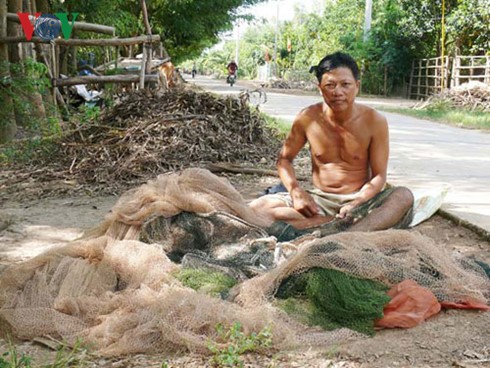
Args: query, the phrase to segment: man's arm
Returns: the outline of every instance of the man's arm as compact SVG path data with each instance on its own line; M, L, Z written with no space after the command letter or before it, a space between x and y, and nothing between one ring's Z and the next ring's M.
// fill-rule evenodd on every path
M338 217L343 218L351 210L372 198L382 190L386 182L389 151L389 138L388 125L386 120L382 115L376 114L376 120L374 123L373 133L369 149L369 163L372 177L361 189L358 197L347 205L341 208Z
M290 132L279 154L276 165L282 182L290 194L293 202L293 207L299 212L306 217L311 217L317 215L320 210L312 198L298 183L293 165L294 159L307 141L305 129L306 118L301 112L295 119Z

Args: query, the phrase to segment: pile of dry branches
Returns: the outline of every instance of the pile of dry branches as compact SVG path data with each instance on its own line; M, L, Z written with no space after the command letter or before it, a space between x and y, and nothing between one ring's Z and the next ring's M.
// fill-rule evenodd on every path
M0 178L0 188L20 182L20 178L27 177L37 183L57 180L70 183L75 187L108 188L112 191L141 183L159 174L192 166L203 166L207 163L214 162L246 163L251 164L262 162L273 164L280 148L280 141L272 130L265 125L265 120L244 102L232 97L221 98L209 93L197 92L186 88L164 93L147 90L136 91L124 97L96 122L78 127L55 143L55 149L48 154L40 154L31 161L30 167L10 171L9 177Z
M270 80L264 83L263 86L265 88L288 89L291 89L291 86L289 82L283 79L270 79Z
M438 105L445 104L455 108L462 108L486 112L490 112L490 85L476 81L471 81L471 82L462 84L462 85L448 89L441 93L430 97L421 104L415 107L417 109L426 109Z

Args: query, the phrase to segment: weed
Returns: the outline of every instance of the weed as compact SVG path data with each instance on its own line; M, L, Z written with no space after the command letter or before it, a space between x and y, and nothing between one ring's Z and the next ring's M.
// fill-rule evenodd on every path
M31 368L31 362L32 358L28 356L23 353L19 355L18 351L12 342L10 338L8 340L9 349L0 356L0 368Z
M91 106L81 105L79 108L79 117L80 121L82 124L86 124L91 122L96 121L100 118L101 110L99 106Z
M85 359L87 354L87 350L80 339L77 339L75 343L71 349L65 344L61 344L56 353L55 359L52 364L44 365L43 368L63 368L72 366L75 367L82 367L86 365Z
M218 340L222 341L219 347L216 343L209 343L207 348L214 354L209 363L216 367L243 367L243 362L240 357L243 353L259 351L268 348L272 345L272 334L269 326L265 327L258 333L245 334L242 330L242 326L239 322L235 322L228 330L221 324L216 325L216 331L218 335Z
M277 136L281 139L285 138L289 132L291 128L291 123L284 119L273 117L264 113L260 113L263 119L266 121L266 125L277 132Z

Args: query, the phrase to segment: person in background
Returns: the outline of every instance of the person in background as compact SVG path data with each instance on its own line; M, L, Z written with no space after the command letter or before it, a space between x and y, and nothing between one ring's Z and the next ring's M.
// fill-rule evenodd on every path
M227 81L229 84L229 79L232 75L236 80L237 74L238 66L236 62L233 60L231 60L227 67L228 74Z

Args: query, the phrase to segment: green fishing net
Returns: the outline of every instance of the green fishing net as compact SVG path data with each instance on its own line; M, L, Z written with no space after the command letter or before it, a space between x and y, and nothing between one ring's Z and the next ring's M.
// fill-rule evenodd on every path
M174 275L184 285L193 289L213 296L220 297L236 284L236 280L231 277L219 272L209 272L209 270L199 269L183 269Z
M289 277L279 288L276 297L284 300L277 302L281 308L301 321L312 325L316 325L328 330L345 327L363 333L370 335L374 334L374 321L382 317L384 306L390 301L390 297L386 294L387 287L377 282L353 277L336 270L320 268L312 268L306 272Z

